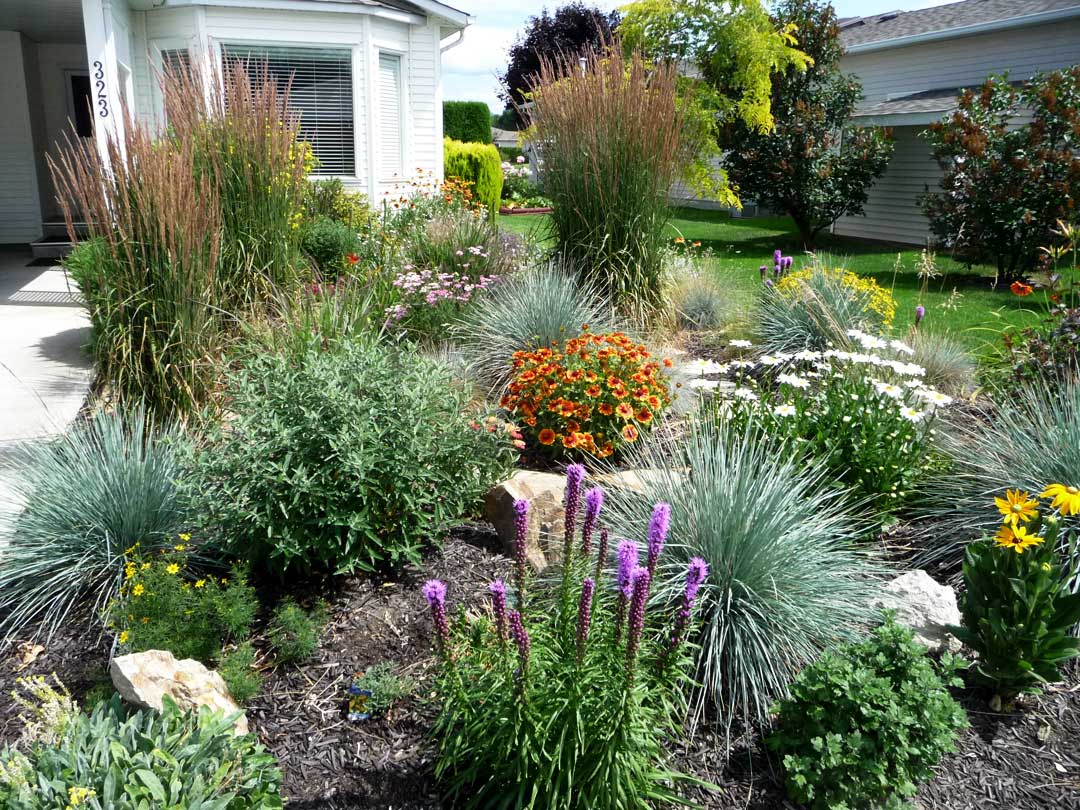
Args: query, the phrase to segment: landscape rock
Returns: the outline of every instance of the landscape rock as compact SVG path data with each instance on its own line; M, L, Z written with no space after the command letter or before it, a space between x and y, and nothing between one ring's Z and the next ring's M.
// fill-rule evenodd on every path
M162 697L167 694L180 708L195 709L204 705L230 716L241 709L232 698L222 677L194 659L177 660L169 651L150 650L116 657L110 663L110 675L114 686L123 699L140 707L161 710L163 706ZM236 734L246 734L250 731L246 716L242 713L236 722Z
M485 518L492 523L506 553L512 556L514 543L514 515L513 504L516 499L526 499L530 505L528 526L526 536L526 557L533 570L539 572L561 558L564 528L564 507L565 476L557 474L525 470L519 470L509 479L493 487L485 497Z
M897 621L913 630L916 641L934 651L944 651L959 652L961 643L946 631L945 626L962 624L954 590L948 586L937 583L925 570L918 569L903 574L887 584L881 596L874 601L874 606L895 611Z

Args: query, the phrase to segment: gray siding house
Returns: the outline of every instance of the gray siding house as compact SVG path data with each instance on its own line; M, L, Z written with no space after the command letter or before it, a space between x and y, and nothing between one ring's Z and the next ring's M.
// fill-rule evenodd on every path
M940 184L940 172L919 132L954 109L960 89L978 86L987 75L1008 72L1013 79L1025 79L1038 72L1080 64L1080 0L966 0L922 10L843 19L841 37L845 50L840 69L861 79L865 96L857 111L857 123L892 127L897 147L885 174L872 186L864 216L842 218L833 226L837 234L911 244L924 244L929 236L928 225L918 205L918 196Z

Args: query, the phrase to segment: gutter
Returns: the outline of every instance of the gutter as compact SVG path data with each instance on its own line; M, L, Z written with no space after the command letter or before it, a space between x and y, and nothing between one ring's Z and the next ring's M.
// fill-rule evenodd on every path
M844 49L846 54L866 53L973 35L1033 26L1048 23L1080 18L1080 4L1073 7L1029 14L1005 19L956 27L889 39L857 44Z
M457 36L454 40L444 45L442 40L440 42L440 54L445 53L461 44L464 40L465 29L463 28L455 32ZM469 17L466 25L471 24L473 18Z

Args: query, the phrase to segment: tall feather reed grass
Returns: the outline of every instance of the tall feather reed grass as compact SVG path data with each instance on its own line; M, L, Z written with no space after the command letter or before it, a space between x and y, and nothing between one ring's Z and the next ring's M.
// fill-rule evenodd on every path
M69 137L56 158L48 160L71 239L76 239L74 222L85 221L90 240L79 245L67 263L86 301L92 324L92 351L100 374L115 399L142 404L158 416L188 415L205 402L214 387L219 358L239 319L259 308L273 289L295 284L299 266L299 222L307 150L296 141L298 122L288 112L288 91L278 89L263 70L252 76L243 64L233 64L225 74L201 75L195 68L161 75L169 130L159 135L152 126L122 112L126 119L123 143L110 136L104 161L92 141Z
M685 123L678 103L676 66L669 64L649 65L638 52L626 57L618 45L610 42L604 48L587 50L582 58L542 58L540 70L530 88L530 104L522 110L532 130L534 142L541 144L540 185L555 207L550 219L558 250L566 261L575 266L582 282L596 287L622 310L648 311L661 303L665 227L671 216L666 195L696 152L695 129Z

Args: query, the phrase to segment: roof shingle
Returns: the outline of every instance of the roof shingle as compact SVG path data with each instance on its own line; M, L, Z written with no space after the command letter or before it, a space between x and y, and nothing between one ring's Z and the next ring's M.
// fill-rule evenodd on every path
M1080 8L1080 0L965 0L959 2L908 12L896 11L870 16L841 19L841 42L845 48L865 44L948 30L1070 8Z

